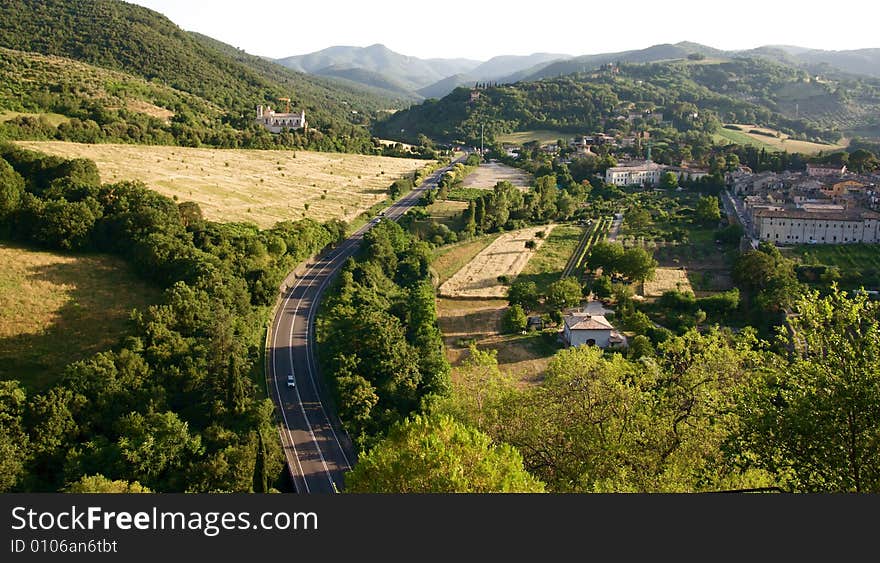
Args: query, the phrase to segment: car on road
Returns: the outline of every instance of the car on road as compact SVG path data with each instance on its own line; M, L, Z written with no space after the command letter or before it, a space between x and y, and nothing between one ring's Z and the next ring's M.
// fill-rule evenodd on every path
M287 379L287 387L292 388L296 386L295 379L293 372L292 372L288 374Z

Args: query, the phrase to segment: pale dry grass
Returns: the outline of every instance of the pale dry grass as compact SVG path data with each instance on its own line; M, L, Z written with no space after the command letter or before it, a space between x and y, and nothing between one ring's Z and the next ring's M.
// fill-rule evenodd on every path
M685 292L694 292L693 288L687 276L687 270L682 268L669 268L657 267L653 280L644 282L642 294L646 297L660 297L665 291L674 290Z
M124 262L115 257L99 255L71 255L27 249L0 243L0 374L0 379L18 379L31 389L42 389L58 376L66 364L110 348L132 328L129 318L130 311L135 308L142 309L160 300L160 292L138 279Z
M439 288L439 295L454 297L485 298L504 297L507 287L496 279L503 274L511 279L515 278L548 237L555 225L545 225L508 232L501 235L444 283ZM535 241L535 249L527 249L524 244L530 240ZM540 231L545 231L544 238L536 238L535 234Z
M181 147L102 144L93 145L63 142L18 142L21 146L68 158L89 158L96 162L103 182L139 180L158 192L181 201L193 201L199 204L206 219L223 222L251 222L265 228L283 220L295 220L306 217L321 221L335 218L350 221L364 210L386 198L388 188L394 180L424 166L428 161L422 160L364 155L299 151L185 148Z
M511 182L512 185L526 191L531 184L531 175L522 170L515 168L494 161L481 164L471 173L464 178L462 182L462 187L469 188L492 189L497 182L504 180Z
M167 123L176 114L172 111L142 100L136 99L128 99L126 102L126 108L131 111L145 114L162 120Z
M764 143L780 151L787 151L791 153L814 154L821 151L832 152L845 149L849 143L830 145L792 139L788 135L769 128L746 124L733 124L742 128L741 133L759 142ZM752 129L770 134L765 135L750 133Z
M439 248L432 262L432 266L438 275L438 280L440 284L445 282L488 246L499 235L484 235L484 236L466 241L444 246Z

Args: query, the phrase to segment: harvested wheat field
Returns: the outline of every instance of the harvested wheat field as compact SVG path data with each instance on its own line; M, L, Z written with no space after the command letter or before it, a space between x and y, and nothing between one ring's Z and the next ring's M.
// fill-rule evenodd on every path
M18 142L20 146L68 158L89 158L97 163L103 183L137 179L158 192L181 201L193 201L199 204L206 219L224 222L251 222L265 228L283 220L296 220L306 216L321 221L336 218L349 221L364 210L386 198L388 188L393 181L424 166L429 161L413 159L333 153L231 149L211 149L158 146L99 144L94 145L63 142Z
M683 268L669 268L657 267L653 280L644 282L642 294L646 297L658 297L667 291L674 290L693 293L693 288L687 276L687 270Z
M481 164L471 173L464 178L462 182L462 188L469 188L493 189L496 183L503 180L509 181L514 186L524 190L528 190L532 179L531 175L522 170L493 161L489 161Z
M505 296L506 286L497 281L499 276L505 275L512 279L518 274L547 238L535 238L536 233L543 230L547 236L556 225L545 225L505 233L501 235L444 283L439 287L439 295L450 297L485 298L499 298ZM536 244L533 249L526 248L525 243L531 240Z

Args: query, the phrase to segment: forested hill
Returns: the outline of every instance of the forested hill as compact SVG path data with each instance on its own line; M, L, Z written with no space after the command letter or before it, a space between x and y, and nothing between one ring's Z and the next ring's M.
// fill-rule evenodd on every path
M480 89L478 99L471 100L471 90L459 88L441 100L430 100L394 115L373 127L377 135L414 141L420 133L438 140L473 142L479 140L480 124L484 125L487 140L500 133L535 129L550 129L578 134L630 127L621 118L633 110L653 110L679 130L698 129L711 133L723 122L763 124L799 138L824 141L836 141L844 131L870 125L880 109L880 82L870 79L817 79L805 71L764 59L740 58L727 61L704 60L698 57L681 61L640 64L611 64L587 73L579 73Z
M277 97L288 96L307 110L311 123L320 128L362 122L364 116L388 103L365 92L338 86L326 79L318 80L242 53L232 56L235 48L182 30L161 14L145 8L117 0L8 0L0 3L0 47L65 57L144 78L201 97L225 111L227 122L238 128L246 126L257 103L275 103Z

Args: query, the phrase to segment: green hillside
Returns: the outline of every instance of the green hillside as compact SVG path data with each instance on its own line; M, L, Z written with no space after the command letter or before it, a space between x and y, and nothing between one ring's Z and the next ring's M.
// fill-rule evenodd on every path
M583 134L588 132L616 130L625 134L652 124L620 118L634 111L647 110L661 114L668 125L680 131L696 130L712 134L722 122L755 123L776 129L796 139L830 143L837 142L843 131L870 124L880 110L880 82L858 79L847 82L815 79L802 70L762 59L714 60L711 65L689 60L657 63L608 65L592 71L481 89L477 100L472 100L469 89L459 88L441 100L432 100L393 115L373 128L380 136L413 140L421 133L439 140L474 142L479 139L481 124L488 139L510 132L544 129Z
M125 84L126 96L136 83L136 96L174 113L166 133L178 144L269 148L278 143L319 149L369 151L369 134L363 126L379 111L393 106L393 101L326 78L316 79L287 69L211 39L183 31L159 13L117 0L15 0L0 4L0 46L20 52L4 51L3 67L8 76L28 67L33 80L26 85L17 79L12 87L4 80L5 97L0 110L25 111L36 113L51 112L97 123L99 140L117 139L118 130L108 136L105 125L118 123L151 129L162 126L124 115L100 116L90 107L91 116L82 115L81 107L97 105L114 113L113 104L101 95L119 96L119 88L97 84L90 78L84 90L77 87L78 76L101 74L78 66L74 77L53 75L44 59L38 60L25 52L58 56L119 73L111 81ZM251 124L256 104L275 104L281 96L288 96L307 111L310 124L321 132L306 140L290 135L285 140L265 135ZM158 134L147 139L132 137L129 141L168 142Z

